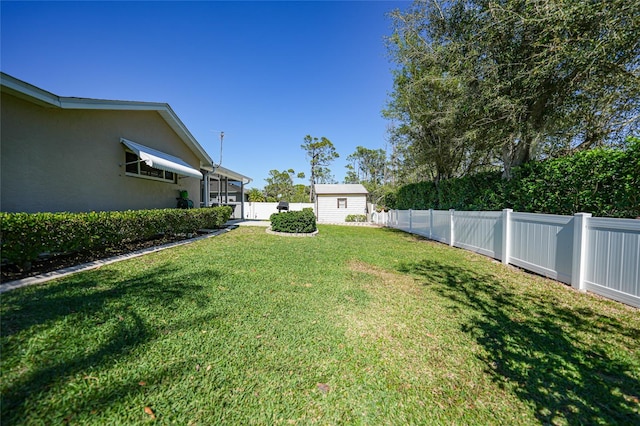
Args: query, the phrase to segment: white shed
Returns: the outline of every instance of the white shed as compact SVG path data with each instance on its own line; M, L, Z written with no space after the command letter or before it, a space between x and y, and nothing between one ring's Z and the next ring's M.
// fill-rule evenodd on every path
M365 215L368 213L367 208L367 198L368 192L362 184L317 184L313 186L316 195L315 204L316 217L318 222L329 222L338 223L345 222L347 215Z

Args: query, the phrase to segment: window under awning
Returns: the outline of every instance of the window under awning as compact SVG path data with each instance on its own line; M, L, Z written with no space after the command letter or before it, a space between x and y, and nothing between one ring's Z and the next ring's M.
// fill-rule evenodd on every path
M136 155L150 167L175 173L179 175L187 176L202 179L203 177L202 173L198 170L194 168L180 158L162 152L131 141L123 138L121 138L121 142L128 148L133 151Z

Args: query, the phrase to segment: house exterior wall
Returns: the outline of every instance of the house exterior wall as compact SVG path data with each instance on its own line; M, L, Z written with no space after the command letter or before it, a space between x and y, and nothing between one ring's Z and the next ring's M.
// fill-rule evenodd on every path
M324 195L319 193L316 197L316 206L315 210L317 215L318 222L330 222L341 223L345 221L347 215L362 215L366 214L366 194L330 194ZM338 198L345 198L347 201L347 208L338 208Z
M156 111L78 110L43 107L8 94L3 93L1 100L1 135L0 210L5 212L108 211L134 209L175 208L179 190L187 190L196 207L200 205L200 180L190 177L179 177L177 183L168 183L125 175L125 147L119 142L122 137L159 150L182 159L196 169L200 167L199 160Z

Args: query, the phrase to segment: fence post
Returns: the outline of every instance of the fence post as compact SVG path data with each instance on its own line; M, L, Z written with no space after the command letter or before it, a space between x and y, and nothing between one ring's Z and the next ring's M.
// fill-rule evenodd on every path
M454 209L450 209L449 211L450 215L450 221L449 219L450 225L450 240L449 244L452 248L454 246L454 242L455 232L454 227L455 229L454 222L454 214L455 210Z
M573 254L572 263L572 273L571 286L580 291L586 291L584 280L587 249L587 222L592 215L589 213L576 213L574 216Z
M502 220L502 263L506 265L509 264L510 259L511 243L511 213L514 211L511 209L503 209Z
M413 233L412 230L412 209L409 209L409 232L412 233Z
M433 209L429 209L429 239L433 239L432 237L433 219Z

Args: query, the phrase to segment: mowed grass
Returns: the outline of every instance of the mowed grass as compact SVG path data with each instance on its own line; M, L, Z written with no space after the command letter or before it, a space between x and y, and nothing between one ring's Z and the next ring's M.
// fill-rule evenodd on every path
M1 295L2 424L258 424L631 424L640 422L640 313L635 309L588 294L580 294L561 284L518 271L481 256L391 230L355 227L321 226L316 238L289 238L269 235L259 228L240 228L221 236L104 267L46 284L14 291Z

